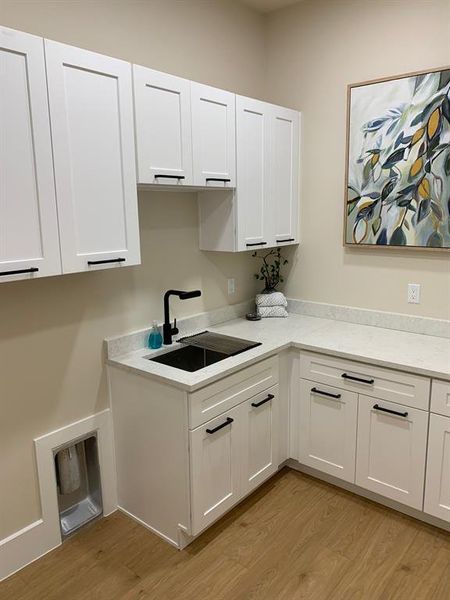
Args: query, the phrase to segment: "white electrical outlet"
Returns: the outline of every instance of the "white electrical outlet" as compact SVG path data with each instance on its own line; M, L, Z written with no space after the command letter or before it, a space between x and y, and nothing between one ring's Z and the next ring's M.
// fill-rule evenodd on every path
M228 295L232 295L235 293L236 289L236 282L234 278L231 278L227 280L228 291Z
M421 288L420 284L414 284L410 283L409 285L408 283L408 303L419 304L420 302L420 288Z

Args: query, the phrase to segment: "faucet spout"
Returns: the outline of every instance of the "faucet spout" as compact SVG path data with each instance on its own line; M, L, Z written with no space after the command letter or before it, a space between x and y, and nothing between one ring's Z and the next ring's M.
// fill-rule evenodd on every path
M166 346L172 344L172 336L177 334L179 331L176 326L176 318L175 320L173 328L170 321L169 303L169 299L171 295L177 296L182 300L188 299L201 296L201 291L199 290L188 291L176 290L167 290L164 295L164 314L163 337L163 341Z

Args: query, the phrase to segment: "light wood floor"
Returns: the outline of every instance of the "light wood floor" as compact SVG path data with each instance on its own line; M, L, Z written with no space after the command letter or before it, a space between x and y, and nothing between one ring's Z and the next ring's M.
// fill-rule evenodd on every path
M324 599L343 600L450 600L450 535L305 475L285 469L181 553L120 513L97 522L56 550L26 568L0 585L0 600L271 600Z

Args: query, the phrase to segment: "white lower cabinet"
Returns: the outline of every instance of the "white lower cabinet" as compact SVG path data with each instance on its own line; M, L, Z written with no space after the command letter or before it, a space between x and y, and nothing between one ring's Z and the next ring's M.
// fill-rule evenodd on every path
M424 479L428 421L428 412L394 403L366 396L359 395L358 435L356 469L356 484L371 491L419 510L423 508Z
M247 494L257 487L277 471L279 439L278 432L278 386L275 386L243 402L234 408L211 420L190 432L191 505L192 523L192 534L196 535L217 519Z
M299 391L299 407L298 416L299 420L298 451L299 462L354 484L355 478L355 467L358 401L358 394L321 384L317 384L307 380L301 380Z
M240 451L244 431L242 406L239 406L212 420L190 432L191 501L192 527L193 536L197 534L215 520L237 502L241 496L240 473Z
M429 514L444 520L450 523L450 418L441 415L431 414L430 419L428 450L426 485L424 507L424 511Z
M265 480L277 471L279 463L279 412L278 385L250 399L243 404L243 421L244 425L243 440L243 450L241 458L242 478L242 489L244 495L257 487Z

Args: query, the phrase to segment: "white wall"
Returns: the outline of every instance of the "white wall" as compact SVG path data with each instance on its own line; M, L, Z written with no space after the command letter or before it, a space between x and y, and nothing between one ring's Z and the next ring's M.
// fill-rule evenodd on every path
M303 201L302 242L287 284L288 295L309 300L450 319L450 254L443 252L423 252L389 249L343 249L342 244L344 188L346 105L346 86L352 83L430 68L450 65L450 0L305 0L297 5L272 13L268 18L268 61L267 96L269 100L303 111L302 195ZM407 282L422 284L422 301L420 305L407 304Z
M152 319L162 319L162 294L168 288L202 289L202 298L182 302L173 299L173 314L180 316L199 312L250 298L254 291L253 273L254 265L250 257L199 252L196 196L188 193L139 193L139 204L141 228L142 263L139 267L13 283L1 284L0 292L0 540L40 517L34 457L33 438L101 410L107 406L107 391L102 356L102 341L105 337L148 326ZM89 1L0 0L0 24L107 54L252 96L261 96L264 86L264 24L261 16L230 1ZM226 277L237 277L237 293L227 297Z

